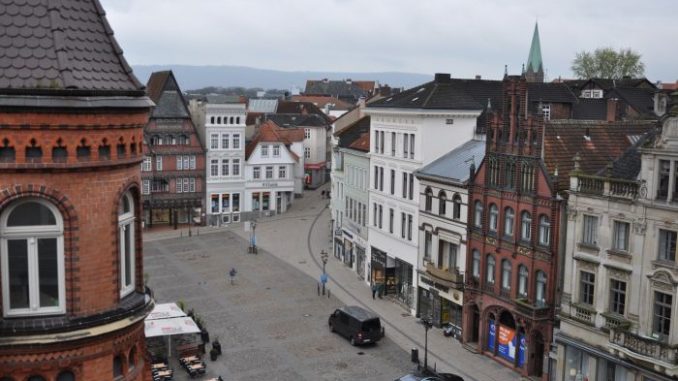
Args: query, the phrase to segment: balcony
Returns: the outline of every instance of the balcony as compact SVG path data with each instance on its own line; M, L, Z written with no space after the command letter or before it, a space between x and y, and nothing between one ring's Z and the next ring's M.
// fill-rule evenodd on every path
M534 320L549 319L551 310L549 306L544 304L531 304L528 300L524 299L516 299L517 312Z
M450 270L446 268L439 268L431 262L425 262L426 266L426 273L437 281L447 286L452 288L461 289L463 285L464 281L464 276L460 273L458 269L456 268Z
M610 329L610 339L611 347L623 353L628 357L634 358L645 361L650 361L654 362L659 361L664 363L666 368L671 368L675 370L678 365L678 345L670 345L664 342L651 338L644 337L628 332L623 329Z
M572 317L577 320L581 322L592 326L595 325L595 318L597 313L593 307L587 305L579 304L573 304L572 307Z
M604 319L604 329L608 331L613 329L621 331L626 331L631 325L630 321L626 320L623 316L617 314L611 313L601 313L601 315Z
M631 199L635 199L639 196L640 184L638 181L634 181L597 176L579 174L570 178L570 188L580 193L612 197Z

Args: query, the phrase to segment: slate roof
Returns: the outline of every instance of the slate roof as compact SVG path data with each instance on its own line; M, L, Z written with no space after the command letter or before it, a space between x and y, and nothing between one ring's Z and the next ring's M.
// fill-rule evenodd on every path
M56 3L49 0L0 0L0 92L7 92L11 89L72 90L127 92L137 92L144 88L133 74L132 70L123 57L122 51L113 36L113 32L106 19L104 10L98 0L61 0Z
M530 82L528 85L528 97L531 102L540 102L538 101L553 103L577 103L577 97L567 85L562 83L552 83Z
M654 95L656 91L652 89L642 88L616 88L609 91L606 97L609 98L613 98L617 97L622 99L642 116L648 116L646 117L656 118L654 111Z
M246 159L248 159L256 147L261 142L278 142L284 144L293 158L298 161L299 157L289 149L289 145L295 142L300 142L304 140L304 130L301 128L282 128L271 121L267 121L262 123L257 132L250 142L247 143L246 150Z
M554 173L557 166L560 179L569 179L569 173L574 167L573 159L578 152L581 158L580 167L584 174L595 174L606 167L609 163L621 157L641 136L657 127L657 121L624 121L618 122L563 120L561 121L549 121L545 126L543 149L543 159L549 173ZM561 190L568 187L568 180L560 182L559 186Z
M149 96L156 105L151 114L151 118L190 118L190 114L187 109L185 101L174 76L171 71L153 72L148 80L147 91Z
M357 100L361 97L367 97L370 91L365 89L367 88L374 89L374 81L358 81L336 80L307 80L304 92L305 95L328 95L340 98L347 99L349 98Z
M486 142L479 140L470 140L416 171L415 174L418 178L422 178L446 183L463 184L468 180L470 172L469 167L472 160L476 168L478 168L485 155Z
M638 139L636 143L626 150L622 156L613 162L612 172L610 175L607 171L607 168L600 170L597 174L600 176L612 176L610 177L631 180L637 180L641 169L641 153L638 149L643 146L648 142L653 140L659 133L659 128L650 131Z
M573 104L573 119L584 120L605 120L607 117L607 99L579 98L577 103Z
M371 120L370 116L364 116L335 134L339 140L338 146L342 148L349 148L358 150L364 152L369 152L370 146L370 124Z
M315 105L322 110L327 104L332 104L331 110L347 110L356 106L332 96L313 96L297 95L291 97L291 100L297 102L309 102Z
M330 123L331 119L321 110L317 106L310 102L284 101L279 101L275 112L278 114L291 114L316 115L324 119L326 123Z
M301 126L308 127L324 127L328 126L328 123L324 117L314 114L307 115L301 114L266 114L264 119L271 120L281 127L297 127Z

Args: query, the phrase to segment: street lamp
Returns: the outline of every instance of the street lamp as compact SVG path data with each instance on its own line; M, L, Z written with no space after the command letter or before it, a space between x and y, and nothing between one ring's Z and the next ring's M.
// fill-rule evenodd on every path
M321 276L322 290L322 295L325 295L325 289L327 281L326 268L326 264L328 260L328 254L325 250L321 250L321 251L320 255L323 266L323 271Z
M424 371L428 371L427 358L427 337L429 329L432 328L432 324L430 316L429 318L422 318L420 321L423 326L424 326L425 330L425 344L424 363Z

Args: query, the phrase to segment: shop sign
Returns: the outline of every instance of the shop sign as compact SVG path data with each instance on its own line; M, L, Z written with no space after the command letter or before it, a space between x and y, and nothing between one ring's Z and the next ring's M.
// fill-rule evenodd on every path
M272 182L263 182L262 185L262 187L277 187L278 185L278 183Z
M488 348L494 348L495 342L497 343L497 351L500 356L505 359L514 362L516 358L516 353L518 356L518 366L522 366L525 361L526 341L524 336L516 334L516 330L503 326L499 325L498 330L494 320L490 320L489 323Z
M441 291L446 293L449 292L449 287L443 285L435 282L423 276L420 277L422 283L426 284L436 289Z

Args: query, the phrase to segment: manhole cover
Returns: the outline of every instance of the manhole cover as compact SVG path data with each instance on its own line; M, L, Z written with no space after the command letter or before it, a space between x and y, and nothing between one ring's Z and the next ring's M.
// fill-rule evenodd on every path
M364 352L360 351L361 352L357 352L358 355L364 355Z

